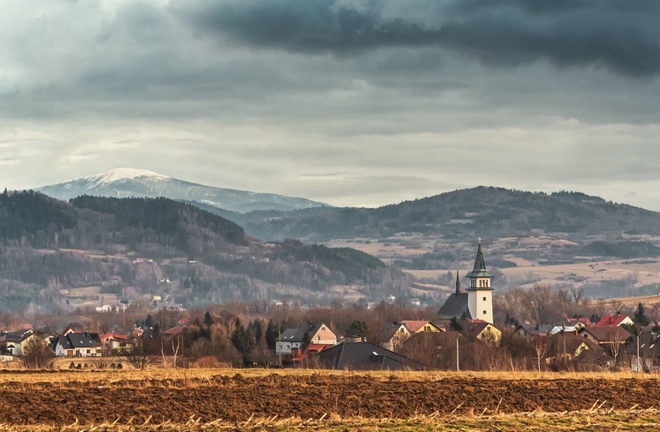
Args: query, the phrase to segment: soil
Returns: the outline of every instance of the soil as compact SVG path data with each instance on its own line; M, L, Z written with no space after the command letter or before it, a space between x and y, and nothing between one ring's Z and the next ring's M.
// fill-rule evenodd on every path
M140 381L103 378L100 373L98 380L76 381L76 373L53 373L34 383L21 382L19 374L0 374L0 425L45 425L98 424L104 422L123 424L141 424L148 420L153 424L165 422L184 423L193 418L206 422L218 420L240 422L253 418L285 418L318 419L325 415L337 415L343 418L358 416L369 418L407 418L419 415L480 414L531 412L537 410L552 412L588 410L597 406L617 409L656 408L660 400L660 380L653 378L592 379L580 378L554 379L495 379L476 377L448 377L433 379L420 375L419 379L386 374L375 377L365 373L327 374L322 373L302 376L274 374L265 376L213 375L203 379L145 379Z

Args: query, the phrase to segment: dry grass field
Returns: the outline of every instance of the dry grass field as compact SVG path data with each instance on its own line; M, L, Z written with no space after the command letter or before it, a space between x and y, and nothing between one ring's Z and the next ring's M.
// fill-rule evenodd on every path
M260 430L284 431L303 430L345 431L420 430L438 431L461 430L561 430L565 431L656 430L660 429L660 377L649 375L591 373L585 374L405 372L340 372L311 370L149 369L145 371L46 371L40 372L0 371L0 429L5 430Z

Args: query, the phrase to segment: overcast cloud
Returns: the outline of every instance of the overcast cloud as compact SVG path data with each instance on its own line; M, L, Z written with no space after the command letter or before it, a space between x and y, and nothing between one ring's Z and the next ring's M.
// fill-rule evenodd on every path
M377 206L482 184L535 191L576 190L660 211L660 85L660 4L656 1L524 0L156 0L0 2L0 185L19 189L37 187L121 167L143 168L181 179L216 186L307 197L336 205Z

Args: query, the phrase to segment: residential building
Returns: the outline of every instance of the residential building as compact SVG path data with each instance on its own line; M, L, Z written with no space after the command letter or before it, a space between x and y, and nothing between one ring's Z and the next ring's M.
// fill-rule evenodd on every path
M102 355L102 343L98 333L83 332L85 333L68 332L67 334L59 336L53 343L54 344L53 348L57 356L74 357L96 357Z
M616 315L606 315L601 318L593 327L615 327L623 325L634 325L634 321L627 315L618 314Z
M404 341L414 334L422 332L440 332L445 330L432 322L423 320L403 320L395 323L387 341L381 344L383 348L393 351L397 351L402 345Z
M337 345L337 336L328 326L323 323L311 323L311 322L302 327L285 330L276 340L276 354L293 354L295 350L302 348L305 342L309 343L325 345Z
M500 330L492 324L483 320L471 320L468 323L467 333L466 334L470 337L477 339L490 344L499 344L502 334L501 330Z
M406 357L378 346L369 342L344 342L340 344L324 350L302 362L302 367L316 367L324 369L345 370L424 370L426 367L422 364Z

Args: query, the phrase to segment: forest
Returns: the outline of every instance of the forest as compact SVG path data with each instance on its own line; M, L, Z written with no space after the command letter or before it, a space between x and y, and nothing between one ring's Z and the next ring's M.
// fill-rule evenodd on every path
M146 295L167 297L172 305L184 307L214 303L295 298L311 302L328 302L340 294L330 292L330 286L357 286L361 298L367 296L378 301L393 293L400 295L407 293L411 278L399 271L385 266L380 260L351 248L331 248L321 245L306 245L294 239L268 243L249 236L235 223L191 205L162 198L108 198L84 196L62 202L31 191L9 192L5 190L0 196L0 293L0 310L23 312L34 309L50 312L71 310L71 306L61 293L71 288L86 287L101 287L101 294L114 295L127 302Z

